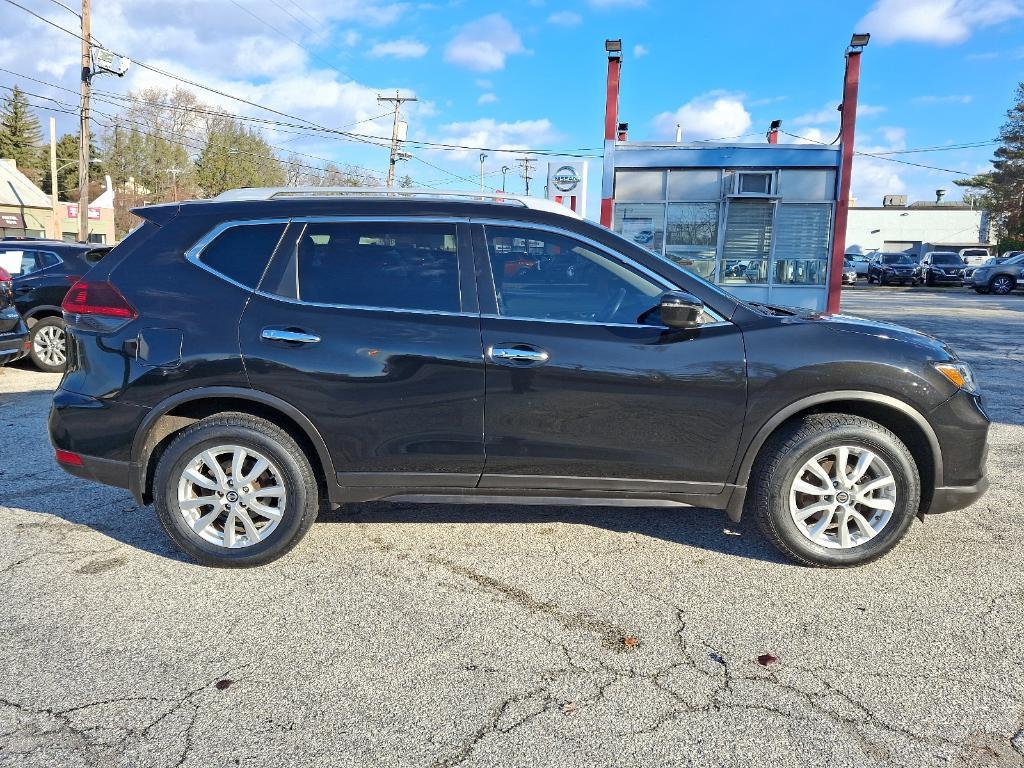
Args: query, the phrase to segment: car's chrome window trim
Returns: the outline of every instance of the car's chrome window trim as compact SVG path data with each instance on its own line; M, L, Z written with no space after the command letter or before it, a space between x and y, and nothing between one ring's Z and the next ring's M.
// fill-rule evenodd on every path
M642 328L663 331L680 330L671 328L662 324L622 323L579 320L573 320L553 318L535 318L492 314L494 313L485 313L480 315L483 319L496 320L505 320L521 322L537 322L553 324L564 324L603 327ZM731 325L730 321L724 320L714 320L714 321L698 325L686 330L695 330L726 325Z
M315 302L293 299L257 289L254 294L261 297L275 300L294 305L323 308L400 313L408 313L422 315L432 315L458 317L467 317L480 318L480 312L461 312L407 308L384 307L363 305L339 304Z
M235 286L247 291L255 291L255 286L246 285L219 271L202 261L201 256L203 251L218 237L229 229L239 226L254 226L283 224L286 233L290 218L263 218L257 219L224 221L214 226L191 247L185 251L185 257L187 261ZM268 256L267 263L269 263L280 244L280 237L274 249ZM262 278L263 271L259 274ZM267 265L263 265L265 270Z
M516 227L546 231L578 241L592 248L611 259L620 261L628 267L659 284L667 290L686 290L665 277L640 264L628 256L574 231L555 225L537 222L525 222L514 219L493 219L471 218L471 223L483 225L486 231L487 226ZM555 320L551 322L573 322L590 325L601 325L633 327L658 327L649 325L637 324L607 323L585 321ZM717 312L705 304L704 312L713 318L712 323L703 324L703 327L728 321ZM508 316L500 316L510 319L547 321L542 318L512 318ZM485 243L487 239L485 230ZM497 291L495 286L495 296Z

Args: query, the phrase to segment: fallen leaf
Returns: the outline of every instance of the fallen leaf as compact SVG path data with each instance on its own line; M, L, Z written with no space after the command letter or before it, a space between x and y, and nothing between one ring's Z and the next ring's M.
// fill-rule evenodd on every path
M215 687L219 690L225 690L231 686L235 682L230 679L222 679L215 682Z
M562 714L569 716L575 714L578 710L578 705L574 702L566 702L561 708Z
M774 655L770 653L765 653L757 657L757 662L762 666L766 667L773 664L778 663L779 659Z
M634 648L639 647L640 641L637 637L633 636L627 636L622 639L622 644L627 648Z

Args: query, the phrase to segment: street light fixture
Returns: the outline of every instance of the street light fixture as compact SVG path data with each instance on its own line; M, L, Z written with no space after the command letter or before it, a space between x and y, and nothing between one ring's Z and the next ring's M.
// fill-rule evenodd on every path
M621 53L622 49L622 43L621 39L607 39L605 42L605 50L609 53Z
M851 38L849 49L855 49L860 50L867 46L871 37L869 33L854 33Z

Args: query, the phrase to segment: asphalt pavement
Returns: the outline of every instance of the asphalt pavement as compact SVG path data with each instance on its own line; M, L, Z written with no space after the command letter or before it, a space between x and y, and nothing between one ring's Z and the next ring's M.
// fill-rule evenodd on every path
M44 428L49 398L59 379L22 365L0 370L0 766L620 766L1016 766L1024 764L1024 598L1021 467L1024 456L1024 295L984 297L958 290L853 289L844 292L844 312L899 322L944 338L976 368L993 420L989 494L970 509L917 521L896 552L865 568L840 571L807 570L782 560L751 526L707 510L363 504L325 515L287 558L255 570L221 571L190 564L169 544L150 509L137 507L128 493L66 476L54 463Z

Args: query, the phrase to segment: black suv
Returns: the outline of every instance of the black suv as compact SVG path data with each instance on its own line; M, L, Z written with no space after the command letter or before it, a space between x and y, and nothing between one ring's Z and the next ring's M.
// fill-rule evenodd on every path
M900 252L898 253L878 253L869 264L867 277L869 284L876 283L883 286L893 283L915 286L919 281L917 270L917 260L910 254Z
M291 549L311 525L321 504L397 498L497 500L694 506L726 510L734 521L746 510L785 553L805 565L847 566L871 561L897 544L917 514L960 509L978 499L987 486L984 468L989 424L970 369L944 343L902 327L745 302L612 232L537 201L295 194L252 190L201 201L139 209L145 222L70 291L63 306L70 339L67 371L54 398L48 427L58 463L72 474L130 489L140 504L154 503L163 527L182 549L203 563L236 566L264 564Z
M0 365L12 362L22 357L26 353L28 341L28 332L14 304L14 297L12 279L10 274L0 263Z
M50 372L62 372L65 364L65 342L64 323L60 306L69 288L84 275L109 251L109 247L50 240L19 238L0 239L0 263L10 263L16 308L28 326L30 339L29 356L38 369Z
M918 265L917 270L918 281L930 286L948 284L963 285L963 276L966 265L958 253L953 252L931 251L925 253Z

